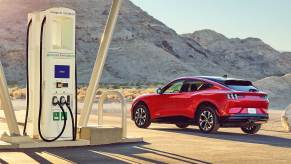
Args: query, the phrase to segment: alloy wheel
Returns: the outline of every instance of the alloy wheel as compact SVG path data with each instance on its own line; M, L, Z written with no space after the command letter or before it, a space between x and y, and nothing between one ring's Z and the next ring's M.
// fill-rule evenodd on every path
M144 125L146 122L147 117L146 110L143 108L138 108L137 110L136 108L135 115L135 120L136 124L138 124L140 126Z
M209 131L212 127L213 129L214 122L214 118L213 114L209 111L203 111L200 116L199 121L199 123L200 127L205 131Z

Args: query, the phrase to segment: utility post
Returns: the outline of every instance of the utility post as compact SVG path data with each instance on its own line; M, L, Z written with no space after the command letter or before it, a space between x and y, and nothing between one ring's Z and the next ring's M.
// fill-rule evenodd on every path
M20 136L20 132L18 127L16 117L13 108L7 85L6 79L5 77L3 68L1 62L0 63L0 95L2 108L4 112L8 127L10 135L11 136Z
M81 112L79 124L79 127L83 127L87 125L90 113L91 113L92 107L97 90L99 87L99 85L101 78L104 66L107 56L109 47L112 39L112 37L116 24L120 9L122 4L122 0L113 0L113 1L109 15L103 34L101 40L95 63L92 73L89 85L87 89L85 98L84 102L84 106Z

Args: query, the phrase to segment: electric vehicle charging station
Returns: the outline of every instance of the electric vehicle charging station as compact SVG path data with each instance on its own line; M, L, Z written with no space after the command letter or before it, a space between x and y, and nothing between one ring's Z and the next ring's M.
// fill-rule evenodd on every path
M47 141L76 139L76 93L75 42L75 11L65 8L53 8L45 11L30 13L28 17L27 41L28 49L27 55L28 63L28 75L27 92L28 112L32 113L33 126L32 135L35 138L40 138ZM25 128L24 133L26 133Z
M111 8L105 28L102 37L84 103L84 107L81 111L79 124L77 124L77 89L75 38L75 11L67 8L52 8L44 11L31 13L28 15L27 32L27 95L27 106L23 134L22 136L17 125L15 113L9 96L8 89L3 71L2 65L0 65L0 95L1 103L3 103L5 116L9 129L10 136L6 132L1 136L0 143L0 149L15 148L63 147L66 146L80 146L119 143L142 142L143 138L127 138L126 110L124 98L122 94L118 92L110 92L103 93L98 105L98 125L88 126L88 122L92 109L93 101L97 91L111 40L121 6L123 0L113 0ZM103 116L102 114L104 99L111 94L117 95L121 99L122 119L122 124L121 128L117 127L103 126ZM28 125L29 117L32 123Z

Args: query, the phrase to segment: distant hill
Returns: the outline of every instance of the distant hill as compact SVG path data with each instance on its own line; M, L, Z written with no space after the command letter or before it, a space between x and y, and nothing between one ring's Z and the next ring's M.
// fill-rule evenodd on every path
M228 38L223 35L211 30L200 30L202 31L197 31L191 34L183 34L184 37L197 42L208 51L211 55L210 60L217 63L221 67L225 70L228 70L228 73L245 78L250 79L256 79L263 78L268 76L277 75L283 75L287 73L291 72L291 53L281 53L265 43L261 40L257 38L248 38L244 39L234 38Z
M170 28L158 20L148 14L128 0L124 0L123 6L119 16L117 28L114 34L102 79L102 83L123 83L127 84L165 82L180 76L193 75L222 75L227 74L230 76L255 80L274 75L282 75L291 71L291 55L287 53L280 53L259 39L250 38L246 39L230 39L216 32L209 30L198 31L191 34L180 35ZM61 6L72 8L77 11L77 24L76 30L77 34L76 43L77 49L78 83L83 84L88 83L91 72L95 59L97 51L110 6L111 1L105 0L86 0L82 1L78 0L2 0L0 7L0 59L5 68L6 76L10 84L25 85L25 38L27 13L39 10Z
M254 85L258 87L260 89L268 93L269 97L270 97L271 107L282 108L284 108L291 104L291 73L290 73L283 76L273 76L262 79L255 82Z

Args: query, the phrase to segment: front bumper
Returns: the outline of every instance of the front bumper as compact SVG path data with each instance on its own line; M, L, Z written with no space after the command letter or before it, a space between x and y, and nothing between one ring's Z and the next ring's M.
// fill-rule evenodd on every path
M267 114L234 114L236 115L227 116L220 118L220 122L221 126L228 127L232 127L243 126L247 124L252 123L262 124L267 122L269 118L269 115Z

